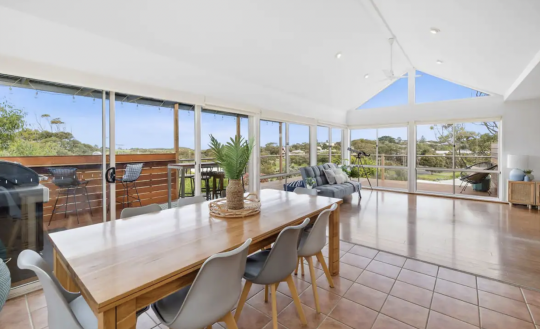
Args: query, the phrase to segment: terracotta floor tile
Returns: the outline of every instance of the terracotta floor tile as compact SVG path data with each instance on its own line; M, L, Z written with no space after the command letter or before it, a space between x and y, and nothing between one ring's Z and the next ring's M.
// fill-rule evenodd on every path
M371 261L371 259L357 255L349 253L348 253L341 257L340 262L342 262L359 268L362 269L366 268Z
M472 325L445 315L431 310L428 322L427 329L478 329L478 327Z
M294 303L292 303L282 311L278 316L278 322L285 326L286 328L291 329L316 329L324 319L327 316L323 314L318 314L315 310L303 305L302 306L305 316L307 320L307 326L304 326L301 322Z
M137 318L137 320L136 329L149 329L153 328L157 325L151 318L148 314L144 313ZM38 329L38 327L35 328Z
M377 261L373 260L366 269L369 271L383 275L394 279L398 277L401 268L392 265Z
M335 294L327 290L322 289L318 287L317 288L319 299L319 303L320 309L323 314L329 314L330 312L340 300L341 296ZM311 308L316 310L316 307L312 287L305 291L300 295L300 299L302 303Z
M0 329L30 329L31 327L25 297L23 296L7 301L0 313Z
M517 301L504 297L493 294L487 292L479 291L479 305L484 308L486 308L508 315L527 321L532 322L529 312L525 303Z
M253 284L251 285L250 291L248 295L248 299L252 297L258 293L259 292L265 289L263 285ZM242 278L242 290L243 290L245 282L244 278L243 280Z
M323 268L322 264L318 262L319 261L315 258L313 259L314 267L322 270ZM327 257L323 257L328 268L329 261L329 258Z
M390 292L394 284L395 280L382 275L376 273L370 272L366 270L360 276L356 281L356 282L369 287L386 293Z
M387 294L381 292L377 290L361 285L355 282L351 287L346 293L343 297L362 305L372 309L379 312L387 297Z
M270 322L271 322L271 318L259 311L254 308L250 305L246 303L243 309L239 319L237 323L238 329L261 329L265 326ZM223 322L219 324L225 328L227 327Z
M338 295L343 296L348 289L352 286L353 282L344 278L337 276L332 277L334 284L334 288L331 288L325 276L319 278L316 282L317 286L321 288L329 291L333 293Z
M428 308L430 307L432 298L433 292L410 284L399 281L397 281L394 285L391 291L390 295L406 300L415 304Z
M267 324L263 329L273 329L273 323L271 322ZM278 329L288 329L282 325L278 323Z
M43 291L44 290L38 290L27 295L28 304L30 311L33 311L43 307L47 306L45 295Z
M348 326L329 317L327 317L321 324L318 329L350 329L352 328Z
M375 258L374 259L382 262L390 264L395 266L402 267L407 259L404 257L384 252L379 252Z
M368 258L372 259L377 255L378 251L378 250L373 249L358 245L355 245L352 249L348 251L348 252Z
M476 326L480 325L478 313L478 306L464 302L463 301L446 296L436 293L433 295L433 300L431 305L431 309L438 312Z
M371 328L378 314L378 313L368 308L353 302L346 299L341 299L338 304L330 314L329 316L334 319L347 325L355 329L367 329Z
M349 250L355 246L354 244L350 243L340 240L339 249L342 251L348 252Z
M540 306L540 292L535 291L526 289L522 289L523 292L525 296L526 301L528 304L532 304L538 306Z
M535 324L540 325L540 307L530 304L529 307L531 313Z
M438 277L445 280L450 281L471 287L476 289L476 280L475 276L455 270L451 270L446 268L440 267L438 273Z
M322 252L324 257L329 257L328 252L329 250L328 245L324 247L321 251ZM342 256L346 254L346 251L341 250L339 251L339 255L340 259L342 257L344 257Z
M448 281L438 278L436 284L435 288L435 292L455 298L473 304L478 305L477 290L466 286Z
M381 313L417 328L424 328L426 324L429 312L429 310L420 306L414 304L398 298L392 296L388 296L388 298L383 307Z
M259 311L271 317L272 313L271 294L269 290L268 302L265 302L264 299L265 292L263 290L247 301L247 303ZM277 312L279 313L293 301L291 297L284 295L283 293L277 292L276 295Z
M496 312L480 307L481 328L486 329L535 329L533 324L519 319Z
M31 312L32 321L34 328L35 329L42 329L48 327L48 311L47 307L43 307L38 309ZM152 321L153 326L157 325Z
M431 276L416 272L405 269L403 269L396 280L401 281L429 290L433 290L436 282L436 278Z
M311 284L293 275L293 280L295 284L296 289L299 295L305 291L307 289L311 287ZM281 282L278 287L277 291L282 293L286 295L287 296L292 297L291 293L286 282Z
M433 276L437 276L438 270L438 266L419 261L411 259L407 259L403 267L410 270L428 275Z
M379 314L372 328L373 329L412 329L415 327L412 327L402 322L396 320L384 315L385 314Z
M511 285L505 284L500 282L478 277L477 279L478 289L479 290L485 291L523 302L524 300L520 288Z
M339 276L345 278L349 280L354 281L358 278L363 271L363 270L355 266L352 266L342 262L340 262L340 271Z

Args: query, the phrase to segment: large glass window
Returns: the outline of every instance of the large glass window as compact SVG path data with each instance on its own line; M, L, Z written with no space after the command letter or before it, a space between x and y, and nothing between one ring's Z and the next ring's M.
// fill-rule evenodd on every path
M288 143L289 161L289 172L297 172L300 167L309 166L310 164L310 158L309 151L310 153L309 132L309 126L305 125L295 124L289 124L289 139Z
M261 165L260 163L261 176L277 174L286 172L285 153L285 123L279 122L260 120L260 144L261 146L260 157Z
M499 173L498 164L498 122L493 121L417 125L416 164L417 190L427 192L494 197L498 196Z
M404 105L408 104L408 84L407 73L401 78L397 79L391 83L381 91L359 107L357 109L365 109L385 107Z
M342 129L336 128L332 128L331 131L331 162L338 165L343 163L342 162Z
M317 129L317 164L320 165L330 162L330 151L331 147L329 139L329 127L324 127L318 126Z
M489 96L488 94L475 90L428 74L418 71L415 80L415 102L420 103L442 101L469 98Z
M392 127L394 128L360 129L351 131L351 147L357 152L351 152L351 176L359 178L365 188L372 186L394 189L407 189L408 173L407 168L408 164L407 155L408 146L407 141L407 127Z

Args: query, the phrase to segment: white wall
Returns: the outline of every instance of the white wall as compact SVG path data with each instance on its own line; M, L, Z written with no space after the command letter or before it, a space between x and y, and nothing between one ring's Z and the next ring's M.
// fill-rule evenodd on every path
M347 119L349 127L353 129L368 126L380 126L401 124L406 125L410 123L486 119L502 118L500 156L502 176L501 195L503 200L507 200L506 183L509 170L506 166L506 155L511 154L524 154L530 156L530 169L534 170L534 174L540 179L540 100L512 101L504 102L501 97L482 97L469 99L429 103L405 105L401 106L360 110L352 110L348 112Z

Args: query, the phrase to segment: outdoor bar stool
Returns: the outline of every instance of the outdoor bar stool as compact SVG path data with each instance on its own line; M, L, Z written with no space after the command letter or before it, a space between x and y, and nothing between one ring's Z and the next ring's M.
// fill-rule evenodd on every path
M140 176L142 171L143 163L132 163L126 165L125 172L123 176L118 179L122 184L124 188L124 194L122 204L123 208L129 207L131 203L138 201L141 207L142 203L139 196L136 184L136 182ZM130 191L134 191L134 192L130 194ZM135 201L131 201L132 198Z
M205 182L204 186L203 187L201 183L201 192L204 192L207 200L210 200L211 193L210 186L210 182L213 173L212 168L208 167L203 167L201 173L201 182Z
M213 255L204 262L192 284L185 287L151 305L152 309L160 321L169 328L174 329L209 328L218 321L224 321L229 329L237 329L237 324L231 313L240 295L242 278L246 265L246 259L252 239L248 239L239 247L231 251Z
M290 290L302 324L306 325L307 321L303 311L297 291L292 277L292 273L295 269L298 257L298 248L299 238L302 231L309 223L309 217L300 225L287 227L281 231L271 249L258 252L248 257L244 278L246 281L235 314L235 319L238 321L247 298L251 287L253 283L267 286L265 289L265 301L268 301L268 286L270 286L271 292L273 328L278 329L276 291L278 286L281 282L286 281Z
M27 249L21 252L17 260L17 264L20 269L31 270L36 274L40 282L44 292L47 305L48 317L48 328L71 329L98 329L98 320L93 312L81 294L70 292L64 289L55 276L49 266L39 254L32 250ZM136 312L138 317L149 308L144 308Z
M302 258L306 259L308 264L311 277L313 291L317 313L320 313L318 294L317 289L315 272L312 259L312 256L316 256L322 266L330 287L334 288L334 283L322 253L322 250L326 244L326 230L329 220L330 213L337 209L337 204L333 204L330 209L325 210L319 214L314 224L310 228L303 231L300 238L300 242L298 250L298 261L302 266L302 273L303 271L303 262ZM296 274L298 270L298 265L295 273Z
M77 176L77 168L71 167L58 167L54 168L48 168L48 170L53 176L53 182L58 188L58 193L48 225L49 226L56 211L56 210L60 196L66 194L64 217L67 217L67 211L69 200L69 195L72 194L73 196L77 218L77 222L79 223L78 207L76 193L79 188L83 189L85 194L90 213L92 216L92 208L88 196L87 186L90 181L80 181Z

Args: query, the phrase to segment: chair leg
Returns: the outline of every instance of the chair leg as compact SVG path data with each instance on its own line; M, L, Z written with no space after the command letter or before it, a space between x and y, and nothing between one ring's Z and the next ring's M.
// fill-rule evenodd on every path
M276 284L272 284L271 286L271 290L272 308L272 315L273 329L278 329L277 309L276 289Z
M300 260L301 270L301 276L304 276L305 274L304 268L304 264L303 260Z
M135 191L137 195L137 199L140 205L141 206L142 206L142 202L141 202L140 198L136 184L135 180L133 183Z
M318 293L317 289L315 271L314 269L312 257L310 256L311 257L306 257L307 262L308 262L311 279L316 309L317 313L321 313L319 303Z
M307 325L307 321L301 305L301 303L293 280L292 275L289 275L286 280L294 302L302 324Z
M334 288L334 283L331 275L330 274L330 273L324 258L322 252L320 252L316 254L317 260L321 263L322 267L331 288Z
M77 223L80 224L79 220L78 211L78 207L76 198L76 194L77 188L75 188L73 192L73 196L75 205L76 213Z
M89 200L87 188L85 185L84 188L86 197L90 212L91 216L93 216L92 212L92 208Z
M236 320L235 319L232 315L231 313L227 313L223 319L221 320L226 324L228 329L238 329Z
M300 265L301 260L302 261L301 257L298 257L296 269L295 268L294 274L297 275L298 273L298 269Z
M64 214L64 218L67 218L68 200L69 202L69 190L70 190L68 187L66 194L65 210Z
M58 193L57 198L56 198L52 213L48 223L48 226L50 226L50 224L55 213L57 205L60 195L60 193Z
M237 307L234 317L234 318L237 322L239 318L243 308L248 296L250 289L252 285L252 282L246 281L243 290L239 301Z
M268 291L269 293L268 285L265 285L265 303L268 302Z

